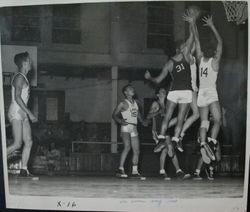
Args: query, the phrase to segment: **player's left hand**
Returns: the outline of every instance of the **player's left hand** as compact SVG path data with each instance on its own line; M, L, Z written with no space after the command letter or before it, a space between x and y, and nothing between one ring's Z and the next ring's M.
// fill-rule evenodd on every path
M31 113L30 112L29 117L32 123L34 123L38 122L38 119Z
M192 16L191 15L189 11L190 10L186 10L183 16L182 16L184 21L191 23L193 23L195 20L196 19Z
M196 86L194 86L193 89L194 92L198 92L198 87Z
M205 26L211 26L209 27L213 26L212 16L206 16L208 17L203 17L203 19L202 20L206 23L202 25Z

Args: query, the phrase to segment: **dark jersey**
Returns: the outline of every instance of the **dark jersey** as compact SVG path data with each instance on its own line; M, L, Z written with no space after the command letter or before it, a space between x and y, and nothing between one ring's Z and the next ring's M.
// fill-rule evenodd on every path
M160 102L157 102L159 106L159 111L160 109L164 109L163 110L164 112L163 114L159 114L153 117L153 121L152 130L156 132L159 135L161 131L162 123L164 119L165 111L165 105L164 108L162 108L162 106L158 103ZM171 127L171 129L168 128L166 132L165 131L166 135L171 135L174 133L172 132L174 129L174 127Z
M191 81L191 73L190 64L185 60L184 55L181 61L175 61L174 59L170 59L173 61L173 69L171 73L172 79L173 80L172 85L170 89L170 91L179 90L192 90Z
M164 118L165 112L165 104L163 107L157 100L157 103L159 107L158 111L157 112L161 110L164 112L162 113L161 113L153 117L153 123L152 130L156 131L159 135L160 134L161 128L162 123Z

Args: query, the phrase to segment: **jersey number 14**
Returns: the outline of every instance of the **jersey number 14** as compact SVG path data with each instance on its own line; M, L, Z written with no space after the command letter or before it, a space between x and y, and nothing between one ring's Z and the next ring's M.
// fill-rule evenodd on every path
M203 68L201 68L201 77L205 76L206 78L208 74L208 69L206 67L203 71Z

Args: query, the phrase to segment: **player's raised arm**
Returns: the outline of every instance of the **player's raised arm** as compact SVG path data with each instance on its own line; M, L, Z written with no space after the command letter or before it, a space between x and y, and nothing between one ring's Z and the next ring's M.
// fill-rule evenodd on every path
M196 49L196 55L199 62L200 60L203 55L202 50L201 52L201 47L200 43L198 30L197 26L195 22L194 21L191 25L194 33L194 37Z
M196 55L199 62L200 60L203 55L202 50L201 52L201 47L199 37L199 35L196 23L194 22L191 24L192 28L192 29L194 33L194 37L196 49Z
M185 13L183 17L184 21L186 21L190 23L190 26L194 36L195 45L196 55L199 62L200 60L203 55L203 53L202 53L199 39L199 35L197 27L195 18L190 15L189 13Z
M118 104L114 110L112 114L112 118L119 124L123 125L127 125L127 123L124 119L120 118L120 114L121 112L124 108L124 102L122 102Z
M192 54L192 49L194 53L195 49L194 51L195 46L193 32L191 25L190 23L189 25L189 31L190 35L188 41L189 42L186 42L187 47L185 53L184 51L184 55L187 61L190 65L194 64L194 60Z
M223 43L222 39L215 26L214 25L213 21L212 20L212 16L207 16L209 17L204 17L203 20L205 22L204 26L206 26L210 27L214 34L216 38L217 42L216 53L214 57L214 59L218 61L219 63L222 53L222 49Z
M153 78L148 70L145 72L144 77L144 78L153 82L157 84L159 84L163 79L167 77L168 73L171 72L173 64L172 63L170 59L164 66L161 72L158 76Z
M194 37L192 29L190 23L189 25L189 36L185 44L186 44L188 54L189 53L190 53L192 49L193 45Z
M191 51L192 56L193 55L196 49L195 45L195 41L193 41Z

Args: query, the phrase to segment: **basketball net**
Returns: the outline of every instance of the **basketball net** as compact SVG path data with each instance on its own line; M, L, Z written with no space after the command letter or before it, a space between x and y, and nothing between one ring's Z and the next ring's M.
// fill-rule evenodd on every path
M244 24L247 18L248 18L247 11L248 10L247 6L247 2L245 1L222 1L226 12L227 20L230 22L235 21L237 25L242 24Z

